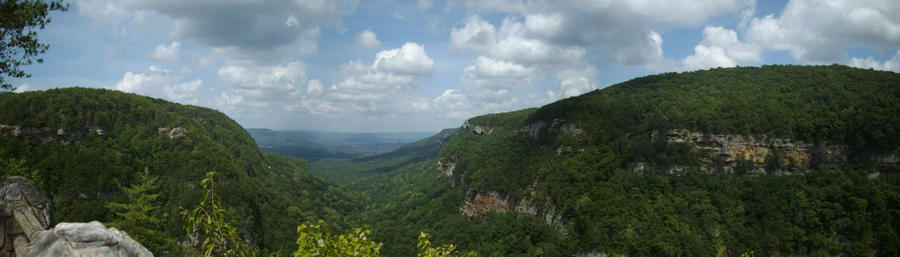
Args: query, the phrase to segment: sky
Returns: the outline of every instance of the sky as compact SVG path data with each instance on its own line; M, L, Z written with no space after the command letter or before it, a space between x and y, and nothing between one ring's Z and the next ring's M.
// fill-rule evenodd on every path
M773 64L827 65L832 63L900 72L900 0L799 0L777 1L732 0L414 0L71 0L69 11L52 13L52 22L38 34L42 42L50 44L43 63L24 67L33 77L10 80L19 92L71 86L107 88L217 109L247 128L357 132L435 131L458 126L471 116L536 107L638 77L666 72L682 72L719 67L754 66Z

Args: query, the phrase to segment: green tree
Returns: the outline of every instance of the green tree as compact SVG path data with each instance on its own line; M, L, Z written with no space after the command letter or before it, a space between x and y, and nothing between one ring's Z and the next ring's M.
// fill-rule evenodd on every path
M357 228L351 233L336 235L332 234L325 226L324 222L320 220L317 224L302 224L297 228L299 235L297 240L298 248L292 256L297 257L319 256L324 257L341 257L345 256L364 257L378 257L382 244L370 240L369 236L372 232L367 228Z
M35 62L42 63L44 59L36 57L46 52L50 45L39 42L37 36L37 29L43 29L52 20L48 16L49 12L57 10L64 11L70 7L61 0L55 0L48 2L37 0L0 0L0 48L0 89L14 89L10 83L5 80L3 76L8 76L13 78L30 77L31 75L23 71L21 66L29 65Z
M132 238L141 243L153 252L158 253L162 252L165 248L172 245L174 239L166 235L163 231L163 227L165 220L161 218L160 205L157 199L160 195L156 191L158 186L157 181L158 177L154 177L150 176L149 169L146 169L140 174L137 182L127 187L120 185L120 189L125 193L126 201L121 203L117 202L111 202L107 203L106 207L115 213L116 219L109 223L110 226L116 227L128 233Z
M430 236L428 233L421 232L418 240L417 247L419 251L418 257L478 257L474 252L460 253L456 250L456 247L452 244L445 245L438 247L431 247Z
M299 236L297 240L298 248L292 256L297 257L319 256L324 257L343 257L347 256L362 257L378 257L383 244L375 242L369 239L371 232L367 227L357 228L350 233L337 235L333 234L326 228L326 224L321 220L316 224L303 224L297 227ZM450 244L432 248L429 234L422 232L418 239L417 249L419 250L417 257L478 257L474 252L460 253L454 245Z
M201 200L200 204L190 211L186 210L182 211L185 218L184 228L187 233L189 238L196 239L200 242L197 246L202 252L204 256L256 256L256 249L244 242L239 235L235 226L231 225L227 217L227 211L222 204L221 198L215 192L215 172L208 172L203 180L201 180L201 185L205 191Z

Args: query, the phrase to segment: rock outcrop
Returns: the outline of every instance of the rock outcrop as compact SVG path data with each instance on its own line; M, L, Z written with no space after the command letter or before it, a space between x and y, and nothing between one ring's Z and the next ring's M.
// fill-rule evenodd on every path
M546 128L547 131L556 135L565 134L582 134L584 131L572 122L562 119L554 119L550 122L549 128L547 122L543 120L536 121L529 124L523 125L518 131L518 132L529 136L536 139L540 134L540 132Z
M474 133L472 134L481 135L485 135L489 134L494 131L493 130L492 128L471 123L467 120L468 121L465 121L461 127L463 129L470 130Z
M442 158L437 161L437 168L441 173L442 175L451 177L453 176L453 172L456 166L456 158L454 155L450 155L446 160Z
M135 257L150 257L154 255L140 244L129 237L126 233L115 228L107 228L96 220L88 223L60 223L50 230L40 231L29 246L29 251L26 257L68 257L91 256L114 257L122 256Z
M80 138L92 133L94 133L99 136L105 136L105 132L102 128L96 127L85 128L80 130L66 130L62 128L44 127L29 127L17 125L12 125L0 124L0 136L13 137L29 140L30 143L34 145L58 142L64 146L68 145Z
M700 169L710 171L720 168L727 172L733 172L735 167L743 162L750 165L750 172L763 172L790 173L789 169L797 172L817 168L834 168L861 159L872 160L882 165L896 166L900 157L900 151L887 152L875 151L852 157L848 146L840 144L814 144L797 141L788 138L763 135L709 134L681 129L674 129L661 134L654 133L654 137L663 136L668 143L688 143L702 150L710 152L720 163L722 167L715 167L714 161L709 159L700 160L705 164ZM628 166L633 171L639 171L647 169L648 164L641 164L635 163ZM766 170L775 166L778 170Z
M69 257L94 256L115 257L119 256L138 257L151 257L154 255L125 233L114 228L107 228L97 221L86 223L62 223L56 224L54 211L50 202L44 193L36 185L26 178L17 176L5 178L0 184L0 244L5 245L0 252L0 256L46 257L52 256Z
M178 139L184 138L187 134L187 132L185 128L181 127L160 127L162 128L158 128L158 134L161 135L167 136L168 138L173 140Z
M533 201L526 199L515 199L507 195L502 194L495 191L484 191L472 188L467 189L465 205L459 209L462 214L470 218L484 215L493 212L500 212L515 211L532 215L540 218L549 225L562 232L565 225L572 222L567 221L552 208L539 208Z

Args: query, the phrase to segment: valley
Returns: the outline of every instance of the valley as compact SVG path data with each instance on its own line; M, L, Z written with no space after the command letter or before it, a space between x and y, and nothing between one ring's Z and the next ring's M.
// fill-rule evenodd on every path
M186 233L182 211L198 204L205 194L200 185L206 173L214 170L218 193L228 211L224 221L235 225L241 238L263 255L289 255L297 249L297 226L322 221L333 231L340 234L362 226L372 229L371 240L382 243L381 256L417 256L416 237L428 232L435 245L454 244L458 249L488 256L735 256L752 253L759 256L894 256L900 246L900 179L897 160L900 141L900 74L839 66L785 66L778 65L669 73L642 77L536 108L471 117L459 126L429 136L423 133L369 134L245 129L219 111L106 89L71 88L21 93L0 93L0 173L27 176L46 191L61 220L114 222L117 216L107 203L127 202L121 187L136 183L144 169L158 179L158 211L150 214L164 221L151 226L164 233L164 239L134 237L159 256L192 255L191 233Z

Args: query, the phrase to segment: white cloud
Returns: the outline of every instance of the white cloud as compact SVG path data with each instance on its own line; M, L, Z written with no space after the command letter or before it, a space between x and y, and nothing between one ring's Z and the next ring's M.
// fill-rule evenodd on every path
M220 80L228 84L230 88L223 97L230 101L232 105L238 105L262 109L273 108L289 109L301 99L303 87L307 82L305 64L295 61L284 65L274 65L268 66L251 63L238 63L230 64L220 68L217 73ZM233 109L238 106L222 106Z
M900 49L895 54L891 59L880 62L870 57L864 59L855 57L850 60L850 66L862 68L872 68L872 69L889 71L900 72Z
M372 32L372 31L368 29L356 35L355 40L359 45L369 48L380 48L381 44L377 37L376 33Z
M126 92L138 93L139 92L150 92L152 88L162 86L171 82L172 81L177 80L178 76L174 72L154 66L150 66L144 73L137 73L127 72L119 82L114 87L115 89Z
M462 27L451 29L449 48L459 52L474 52L479 54L472 64L464 68L460 88L447 90L440 96L434 99L434 106L442 114L449 118L457 118L494 112L509 111L544 104L562 97L574 96L597 88L595 81L596 69L586 60L587 50L579 40L572 40L573 35L572 24L565 13L526 14L524 21L514 16L506 17L498 28L476 16L470 16ZM651 30L645 38L647 47L642 45L637 47L641 50L651 49L642 53L662 60L661 37ZM535 85L551 74L558 80L559 89L549 89L547 95L536 95L532 93Z
M488 22L482 20L477 16L470 16L463 28L452 28L451 33L450 41L449 45L451 49L477 51L485 51L495 44L496 44L496 28Z
M200 102L199 99L198 94L203 86L203 81L199 79L184 83L172 85L164 88L163 94L164 98L177 102L193 104L197 104Z
M499 29L475 16L471 16L463 28L455 28L451 30L450 48L465 51L474 51L494 58L514 61L526 64L546 64L575 61L579 60L585 56L585 49L579 46L560 46L540 39L529 37L525 24L510 18L504 19Z
M21 93L31 91L35 91L36 89L26 83L19 86L14 90L12 91L15 93Z
M531 75L535 72L535 68L528 68L524 66L510 62L501 61L482 56L479 56L473 65L469 66L466 70L473 70L476 76L486 78L518 78L527 77Z
M427 54L423 46L412 42L407 42L402 47L377 53L371 65L365 65L360 61L356 60L348 62L340 66L337 73L337 82L325 89L319 81L307 83L307 96L295 107L305 109L315 115L335 117L347 117L362 116L370 118L390 116L403 114L408 115L421 114L431 109L432 103L417 91L419 78L430 75L434 66L434 62Z
M754 1L736 0L677 0L673 1L639 0L630 0L628 1L617 1L610 6L614 9L622 9L628 12L650 19L655 23L678 23L690 25L703 22L711 18L731 13L735 13L750 5L755 4ZM573 2L589 2L587 1L570 1Z
M117 90L149 96L163 98L172 101L190 104L198 104L200 101L200 93L203 86L202 80L195 80L187 82L181 82L185 74L154 66L151 66L143 72L139 73L126 72L121 80L114 85L109 87Z
M323 85L320 80L311 79L307 84L307 95L314 97L318 97L322 94L324 90Z
M737 12L756 3L752 0L675 0L665 1L643 0L466 0L466 5L477 10L497 11L522 14L538 12L561 12L575 14L618 16L617 19L624 19L624 17L633 17L640 20L645 20L651 23L677 23L687 25L693 25L715 17Z
M464 74L462 80L463 86L495 91L517 89L530 88L538 77L536 68L530 68L516 63L498 60L483 56L479 56L476 60L474 64L467 66L464 70Z
M894 47L900 43L900 20L896 14L900 12L900 1L845 0L820 1L816 0L790 0L777 18L772 14L759 18L752 18L745 33L746 40L760 45L768 49L788 51L793 58L799 62L815 64L844 63L848 58L844 49L852 46L859 47Z
M199 44L231 53L227 58L242 58L269 63L273 63L269 57L279 57L274 62L280 61L298 48L307 53L316 49L315 44L320 27L330 26L339 27L343 17L351 12L358 1L352 0L257 1L235 0L205 1L160 0L156 1L126 0L76 0L74 4L81 14L97 21L111 24L117 28L123 20L136 20L151 14L167 19L164 24L172 24L170 37L177 39L190 39Z
M761 47L754 44L746 43L739 40L736 32L732 30L721 27L715 27L707 26L703 31L704 39L695 48L695 54L685 57L682 62L686 70L693 70L717 67L733 67L739 64L753 62L759 62L761 59L760 55L762 51Z
M622 65L643 66L655 70L673 68L672 61L664 59L661 45L663 40L662 36L652 29L659 23L667 26L691 26L715 17L736 14L754 9L755 0L684 0L666 1L632 0L467 0L466 5L477 11L497 11L509 13L511 17L524 16L525 33L520 34L522 38L536 40L538 44L532 44L539 54L542 46L556 46L566 50L576 50L567 53L575 54L588 49L607 60ZM458 31L458 39L477 39L475 32L476 27L467 24L467 28ZM460 42L451 41L451 47L460 46ZM553 51L547 51L553 56L565 56ZM463 45L470 48L478 44ZM500 49L523 49L514 47ZM484 54L493 57L498 57L490 54Z
M434 61L426 54L424 46L410 42L406 42L401 48L382 51L376 54L376 58L372 67L379 71L408 75L417 75L422 76L431 74L434 67Z
M562 92L563 97L568 97L577 96L597 88L596 84L592 81L586 78L582 77L577 77L579 78L564 79L560 81L560 85Z
M168 45L162 44L158 45L153 52L149 54L149 57L155 60L159 61L170 62L174 62L179 59L180 49L180 42L174 41Z

